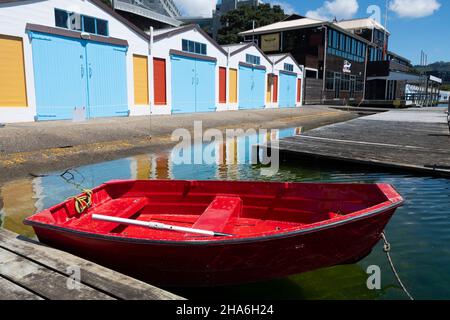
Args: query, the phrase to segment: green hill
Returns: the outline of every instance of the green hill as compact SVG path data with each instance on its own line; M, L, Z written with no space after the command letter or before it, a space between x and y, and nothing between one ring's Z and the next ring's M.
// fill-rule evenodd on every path
M415 66L415 67L418 71L422 71L429 75L432 75L440 78L443 79L445 85L442 87L447 87L447 90L450 89L450 62L446 62L440 61L442 62L436 62L424 67L425 66Z

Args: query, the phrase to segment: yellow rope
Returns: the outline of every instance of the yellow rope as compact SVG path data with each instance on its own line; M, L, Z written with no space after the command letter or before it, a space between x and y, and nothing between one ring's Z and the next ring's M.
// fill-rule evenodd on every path
M75 205L75 208L78 214L82 213L89 208L92 204L92 197L93 191L89 189L84 189L82 195L75 197L73 197Z

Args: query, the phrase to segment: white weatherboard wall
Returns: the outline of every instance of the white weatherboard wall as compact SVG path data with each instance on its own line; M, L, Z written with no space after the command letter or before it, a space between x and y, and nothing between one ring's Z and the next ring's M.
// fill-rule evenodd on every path
M303 72L304 67L299 65L298 64L294 58L293 59L291 55L290 55L283 56L269 56L270 60L272 60L274 64L274 70L275 70L274 74L279 75L280 71L284 71L284 64L286 63L290 64L294 66L294 70L293 72L297 74L297 79L300 79L302 87L300 93L301 94L300 98L300 102L296 101L296 106L300 106L303 105L303 96L304 92L303 88L304 84L304 70ZM279 106L279 96L278 98L278 102L273 104L277 107ZM280 86L280 82L279 80L278 87L278 93L279 91Z
M216 47L215 43L195 28L193 28L183 32L166 37L154 42L151 50L152 52L152 59L155 58L165 59L166 63L166 94L167 104L163 106L161 105L152 106L152 114L172 114L172 72L170 54L170 50L182 51L182 40L184 39L207 44L207 56L216 58L217 62L215 70L215 77L216 81L215 88L215 103L218 111L221 110L226 109L226 104L219 104L219 67L226 67L227 63L227 57L225 53ZM151 88L152 86L151 92L153 92L153 71L151 71ZM150 64L153 69L153 60Z
M28 107L0 107L0 122L10 123L15 122L26 122L33 121L36 114L36 105L33 66L31 42L25 29L27 23L55 27L55 22L54 9L57 8L103 19L108 21L109 35L111 37L123 39L128 41L127 64L127 74L128 104L131 115L149 114L150 110L148 106L134 106L133 60L133 54L148 56L148 41L143 37L88 0L31 0L25 1L6 3L0 3L0 34L17 37L21 37L23 40L26 83Z
M229 76L229 68L238 70L237 81L237 92L238 102L234 104L229 103L227 110L239 110L239 87L240 83L239 70L239 63L241 62L246 63L246 55L248 54L260 57L260 61L262 66L266 67L264 94L266 93L267 87L267 75L273 72L273 66L270 60L254 45L239 52L237 52L243 48L239 49L233 51L238 53L230 52L230 57L228 62L227 79L227 100L229 96L229 82L228 84ZM272 107L266 103L266 108ZM264 102L266 99L264 96ZM227 48L224 49L227 50Z

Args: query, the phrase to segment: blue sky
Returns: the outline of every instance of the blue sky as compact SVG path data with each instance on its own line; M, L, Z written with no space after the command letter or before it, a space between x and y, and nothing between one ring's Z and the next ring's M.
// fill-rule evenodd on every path
M424 49L428 55L428 62L443 61L450 61L450 0L389 0L389 11L388 28L392 34L390 42L390 50L411 60L415 64L420 62L420 50ZM283 6L286 12L293 13L331 20L335 15L339 19L366 17L372 15L366 11L371 6L378 6L381 11L382 21L384 25L385 0L263 0L267 3L278 4ZM184 15L210 15L218 0L174 0Z
M388 15L388 28L391 33L390 46L390 50L395 52L409 59L418 64L420 61L420 50L423 48L428 55L428 62L431 63L437 61L450 61L450 4L448 0L399 0L395 1L391 0ZM316 0L301 1L295 0L282 0L278 1L267 1L265 2L280 3L285 7L287 11L294 11L303 15L312 15L319 14L320 16L331 17L333 12L344 16L338 18L365 17L372 15L367 13L367 9L372 5L379 6L381 10L382 22L384 25L385 7L385 0L328 0L330 1ZM331 3L327 6L325 2Z

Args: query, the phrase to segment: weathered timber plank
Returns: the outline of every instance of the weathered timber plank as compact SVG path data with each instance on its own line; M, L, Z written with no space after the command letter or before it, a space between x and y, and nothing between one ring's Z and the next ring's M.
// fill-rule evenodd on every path
M69 275L68 268L78 266L81 270L81 282L112 295L120 299L131 300L183 300L184 298L143 282L83 259L62 251L41 245L34 244L23 240L18 239L17 235L4 229L0 229L0 247L16 252L36 262L47 266L63 274Z
M1 277L0 278L0 300L43 300L42 298L35 294Z
M0 275L5 278L9 279L34 292L43 297L54 300L110 300L114 298L82 284L79 285L79 289L70 289L68 285L69 278L24 258L2 248L0 250Z

